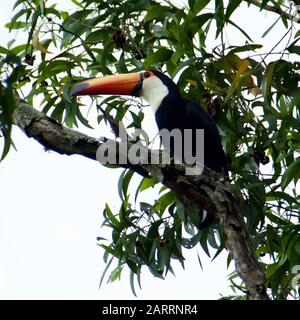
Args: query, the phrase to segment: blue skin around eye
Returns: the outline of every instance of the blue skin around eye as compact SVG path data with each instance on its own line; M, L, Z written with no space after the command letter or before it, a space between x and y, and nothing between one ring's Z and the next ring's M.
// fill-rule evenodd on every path
M87 88L90 85L87 83L80 83L76 85L71 89L70 94L73 95L77 95L75 94Z

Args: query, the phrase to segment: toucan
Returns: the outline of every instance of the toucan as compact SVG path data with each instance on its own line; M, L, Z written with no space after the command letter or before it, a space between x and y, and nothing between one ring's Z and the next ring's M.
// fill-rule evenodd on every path
M204 129L204 165L210 169L223 174L226 179L228 177L228 173L225 154L222 146L221 139L218 129L214 121L206 111L195 101L183 98L178 87L173 80L162 72L152 70L132 73L106 76L99 78L91 78L78 83L72 88L70 94L74 96L107 94L112 95L127 95L140 97L146 100L152 108L155 114L155 119L159 130L166 129L170 131L177 129L184 131L184 129L191 129L192 133L192 150L195 151L196 147L195 142L196 129ZM170 143L168 151L174 156L175 148Z

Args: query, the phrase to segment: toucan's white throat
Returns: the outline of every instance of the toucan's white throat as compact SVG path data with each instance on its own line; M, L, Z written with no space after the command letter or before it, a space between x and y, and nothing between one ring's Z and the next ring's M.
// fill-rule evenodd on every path
M141 97L145 99L150 105L151 106L154 113L156 113L156 112L161 104L163 99L168 95L169 91L167 86L156 76L151 77L143 80L143 84L141 92Z

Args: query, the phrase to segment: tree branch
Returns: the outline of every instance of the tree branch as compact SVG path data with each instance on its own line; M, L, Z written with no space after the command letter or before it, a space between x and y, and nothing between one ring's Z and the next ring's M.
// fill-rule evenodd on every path
M279 7L274 6L266 5L265 4L263 8L261 8L262 3L257 0L244 0L247 2L261 9L265 9L266 10L280 15L284 17L288 20L298 23L300 23L300 19L295 16L292 16L288 13L284 11ZM292 0L289 1L296 3L297 0L294 1Z
M33 138L46 148L54 151L60 154L71 155L79 155L96 161L96 156L97 150L103 142L98 141L97 139L71 129L62 125L53 119L47 116L43 113L35 109L23 101L18 100L14 115L14 122L29 138ZM140 165L133 165L131 163L118 165L118 167L129 168L144 176L148 176L148 172L143 169Z
M171 189L188 212L191 208L195 209L195 205L202 209L206 209L210 214L214 215L223 228L227 239L226 246L235 261L237 271L245 283L248 290L250 299L261 300L265 300L270 299L266 293L265 282L265 276L258 262L250 241L249 235L247 231L237 203L231 192L229 182L225 185L222 175L205 168L202 175L194 176L189 176L185 174L186 165L145 164L141 163L136 165L128 164L118 165L118 166L131 169L144 176L152 175L159 179L163 179L162 182ZM17 126L21 128L28 137L32 137L45 147L61 154L66 154L68 155L77 154L96 161L97 150L103 142L61 125L41 112L33 108L25 102L18 100L14 115L14 121ZM116 152L118 153L121 148L116 148Z

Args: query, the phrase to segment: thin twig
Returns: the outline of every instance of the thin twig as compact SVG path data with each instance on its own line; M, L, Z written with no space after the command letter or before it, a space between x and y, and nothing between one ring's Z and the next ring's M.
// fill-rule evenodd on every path
M280 15L287 19L288 20L298 23L300 23L300 19L296 17L291 15L288 13L284 11L279 7L272 6L268 5L264 5L263 9ZM256 0L244 0L247 2L254 5L255 6L261 9L261 2L260 2Z

